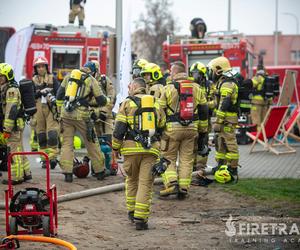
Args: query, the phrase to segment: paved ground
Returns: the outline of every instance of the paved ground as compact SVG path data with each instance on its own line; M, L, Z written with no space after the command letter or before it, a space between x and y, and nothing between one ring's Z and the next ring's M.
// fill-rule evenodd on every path
M239 145L240 157L240 165L243 167L239 169L239 177L242 178L300 178L300 143L293 145L293 146L297 151L296 153L283 155L278 156L270 152L256 152L249 155L250 145ZM208 166L215 166L214 155L214 150L212 150L209 159Z

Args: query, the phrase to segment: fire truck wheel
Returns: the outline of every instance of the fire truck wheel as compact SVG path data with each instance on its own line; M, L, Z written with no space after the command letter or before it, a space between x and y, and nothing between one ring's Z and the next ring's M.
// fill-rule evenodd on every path
M18 233L17 218L15 217L11 217L9 223L10 234L13 235L17 235Z
M43 231L43 235L47 237L50 237L50 217L48 216L43 216L42 221Z

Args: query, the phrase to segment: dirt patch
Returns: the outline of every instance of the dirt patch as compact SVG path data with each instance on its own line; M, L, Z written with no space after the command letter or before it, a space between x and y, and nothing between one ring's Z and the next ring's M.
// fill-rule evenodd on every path
M70 241L80 249L245 249L300 249L300 235L284 236L277 233L265 236L255 235L256 236L230 237L225 235L226 223L231 214L236 229L239 223L286 223L290 225L295 222L300 229L300 218L288 217L289 204L285 204L285 209L279 208L273 208L273 204L268 204L226 192L219 185L213 184L206 188L192 186L189 197L185 200L181 201L174 199L160 200L156 193L162 186L155 186L153 201L152 213L149 223L150 230L141 232L136 231L134 227L127 219L124 192L115 192L59 204L59 238ZM61 194L119 182L123 180L122 176L110 177L104 182L99 182L91 177L84 180L75 180L73 184L68 185L63 182L62 176L57 175L55 181ZM21 242L21 249L63 249L44 244ZM4 214L1 210L0 224L1 234L4 235ZM0 186L2 194L4 188Z

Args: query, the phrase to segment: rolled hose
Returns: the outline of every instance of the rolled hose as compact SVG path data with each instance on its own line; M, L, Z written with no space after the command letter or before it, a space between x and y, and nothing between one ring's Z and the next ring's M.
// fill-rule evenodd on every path
M12 235L5 237L8 239L16 239L20 241L30 241L37 242L50 243L61 246L65 247L71 250L77 250L77 248L72 244L66 241L60 239L48 237L40 236L22 235Z

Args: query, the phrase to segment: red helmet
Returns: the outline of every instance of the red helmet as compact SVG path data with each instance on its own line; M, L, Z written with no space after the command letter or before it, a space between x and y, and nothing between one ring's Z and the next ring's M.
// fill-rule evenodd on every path
M83 162L81 162L77 159L75 157L73 168L73 174L78 178L86 178L88 176L89 172L89 159L86 157L84 157Z
M38 56L38 57L34 59L33 64L33 66L36 66L40 64L48 65L49 64L47 59L46 58L42 56Z

